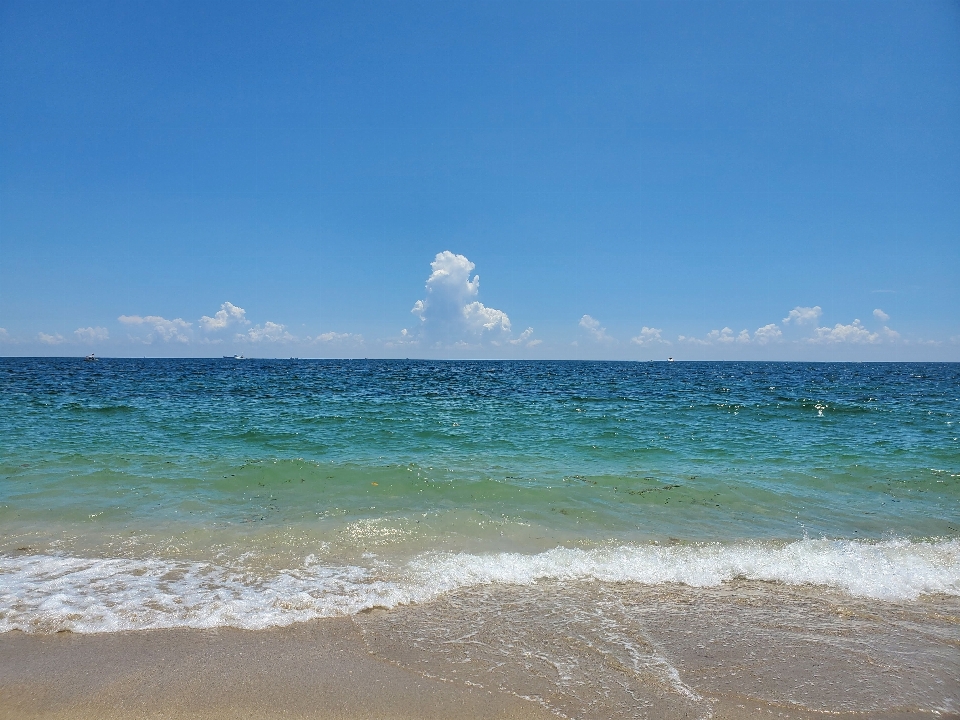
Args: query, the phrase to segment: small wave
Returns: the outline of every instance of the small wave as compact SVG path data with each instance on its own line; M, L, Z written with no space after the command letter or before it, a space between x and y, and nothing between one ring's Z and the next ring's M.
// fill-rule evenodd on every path
M450 591L480 585L528 585L543 581L589 581L648 584L680 583L696 587L716 586L737 578L829 587L857 596L882 600L912 600L924 594L960 595L960 540L921 541L893 540L875 543L845 540L804 540L785 544L763 543L676 545L626 545L585 550L559 547L539 554L503 553L426 553L394 569L319 565L309 556L300 567L264 576L243 568L230 568L204 563L149 559L96 559L44 555L0 557L0 632L15 630L43 633L69 630L82 633L177 627L207 628L225 626L252 629L285 625L318 618L351 615L366 609L428 601Z
M66 403L61 407L68 411L82 413L103 413L107 414L133 412L136 408L126 404L85 404L71 401Z

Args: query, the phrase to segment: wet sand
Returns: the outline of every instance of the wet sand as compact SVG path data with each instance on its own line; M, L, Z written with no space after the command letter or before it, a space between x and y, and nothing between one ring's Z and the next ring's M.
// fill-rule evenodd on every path
M609 585L563 585L481 589L451 594L431 603L259 631L178 629L97 634L29 635L17 632L0 634L0 718L316 718L369 719L458 718L717 718L866 718L882 720L960 716L960 599L940 596L902 604L860 600L822 590L740 583L711 589Z
M349 619L333 619L262 631L178 629L91 635L64 633L48 636L8 633L0 637L0 718L118 719L123 718L302 718L345 719L362 718L430 719L463 718L541 718L556 717L531 703L515 697L425 677L368 653L357 626Z

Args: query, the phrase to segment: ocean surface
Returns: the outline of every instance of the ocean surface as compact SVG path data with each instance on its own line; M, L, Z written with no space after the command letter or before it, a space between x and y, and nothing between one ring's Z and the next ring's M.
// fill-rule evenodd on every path
M267 627L379 608L422 605L481 592L484 604L550 587L565 598L640 589L701 588L714 592L742 583L835 593L854 599L901 604L960 595L960 364L662 363L238 360L4 359L0 359L0 630L97 632L166 627Z

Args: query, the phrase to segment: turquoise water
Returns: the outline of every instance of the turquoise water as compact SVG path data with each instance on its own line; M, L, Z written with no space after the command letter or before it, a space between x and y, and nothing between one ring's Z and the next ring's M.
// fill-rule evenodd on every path
M105 360L6 358L0 366L0 628L102 630L173 625L276 624L381 605L421 601L463 584L528 582L559 577L712 584L743 576L782 582L825 584L870 597L914 597L926 593L960 594L960 364L453 362L415 361Z

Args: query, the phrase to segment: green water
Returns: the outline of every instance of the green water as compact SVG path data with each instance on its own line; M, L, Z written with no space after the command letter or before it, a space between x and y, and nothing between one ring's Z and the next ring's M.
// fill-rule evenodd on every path
M47 570L24 568L22 557L153 563L204 563L263 578L293 567L357 568L366 580L393 582L431 553L515 553L532 558L558 547L584 550L753 543L768 549L799 541L932 543L946 549L939 584L951 587L960 525L960 364L673 363L149 360L9 359L0 360L0 554L8 563L8 576L42 587Z

